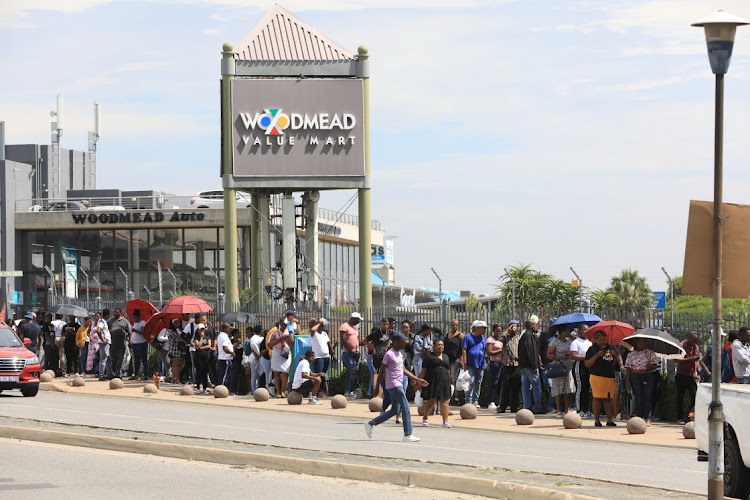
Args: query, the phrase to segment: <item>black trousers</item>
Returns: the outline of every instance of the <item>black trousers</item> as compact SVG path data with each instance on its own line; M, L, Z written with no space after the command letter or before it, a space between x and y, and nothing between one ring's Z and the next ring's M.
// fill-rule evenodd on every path
M117 378L121 378L122 365L127 347L126 344L126 337L124 333L114 333L112 336L112 342L110 350L110 354L112 367L113 377Z
M200 351L196 350L194 358L195 359L196 369L197 386L198 390L201 390L201 383L204 390L208 389L208 378L210 359L210 355L208 351Z
M45 353L45 357L44 370L52 370L59 374L59 366L60 356L58 347L53 345L45 345L44 348Z
M501 376L502 383L501 387L500 410L504 411L509 405L512 412L516 412L519 408L519 394L521 387L521 372L519 368L514 366L503 366Z
M77 346L74 348L65 348L66 362L66 371L68 374L77 373L80 371L80 350Z
M577 412L589 412L590 410L589 402L590 384L590 372L583 361L576 361L574 369L574 377L576 385L575 404Z
M661 391L660 384L662 379L661 372L655 370L652 375L653 375L652 403L652 411L656 409L656 405L659 400L661 395Z
M685 392L688 391L690 398L690 409L695 405L695 400L697 387L695 380L692 376L688 376L680 374L676 374L675 379L677 390L676 411L678 420L684 420L684 408L683 410Z

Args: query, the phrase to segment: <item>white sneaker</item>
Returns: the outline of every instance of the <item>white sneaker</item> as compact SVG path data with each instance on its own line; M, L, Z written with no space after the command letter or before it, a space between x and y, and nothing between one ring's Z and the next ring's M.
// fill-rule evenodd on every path
M317 397L310 397L309 402L308 404L313 405L322 405L322 402L317 399Z
M358 388L354 393L356 399L361 399L363 396L363 392L362 394L361 389Z
M365 422L364 425L367 436L371 439L372 435L373 425L369 422Z
M354 400L357 399L356 394L354 392L350 392L346 397L350 400Z
M496 410L497 408L496 404L493 402L491 403L490 403L487 409L490 410Z
M404 442L416 442L420 441L420 438L417 437L412 434L413 435L404 436L403 439Z
M476 408L480 408L480 404L477 402L475 402L474 405Z

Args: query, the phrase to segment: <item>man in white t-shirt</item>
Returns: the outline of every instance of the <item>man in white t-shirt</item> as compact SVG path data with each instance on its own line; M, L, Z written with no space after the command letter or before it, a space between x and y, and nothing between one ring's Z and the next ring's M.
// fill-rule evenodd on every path
M142 335L146 322L141 319L141 314L139 310L133 311L133 319L134 321L130 338L130 342L133 350L133 372L130 377L130 380L135 380L138 376L140 367L143 366L143 374L142 379L145 380L148 378L149 368L147 352L148 344L146 340Z
M316 356L312 350L306 350L304 359L299 362L296 368L292 385L292 390L305 394L311 390L311 395L309 399L309 404L314 405L319 405L323 403L317 399L317 395L322 381L325 377L325 373L315 373L311 371L310 364Z
M329 323L324 317L317 320L310 320L311 323L309 333L311 337L311 346L315 358L312 365L312 371L319 373L323 373L327 374L330 367L331 355L333 350L327 330ZM321 387L322 391L326 396L328 393L327 378L324 378Z
M218 380L217 384L223 385L229 388L229 375L231 371L232 362L235 356L234 350L230 334L231 330L231 326L224 322L221 326L221 331L217 337L218 367Z
M109 331L108 320L110 316L110 309L104 309L101 316L97 313L96 317L97 321L96 323L97 335L99 339L99 352L100 356L99 371L99 380L104 381L113 377L110 354L111 340L111 335Z
M590 374L588 369L585 364L587 350L593 345L586 335L586 331L590 328L584 324L577 329L578 336L573 341L570 348L571 352L570 356L575 362L573 373L576 385L575 402L576 410L582 418L590 419L594 416L589 409L589 397L590 387L589 378Z

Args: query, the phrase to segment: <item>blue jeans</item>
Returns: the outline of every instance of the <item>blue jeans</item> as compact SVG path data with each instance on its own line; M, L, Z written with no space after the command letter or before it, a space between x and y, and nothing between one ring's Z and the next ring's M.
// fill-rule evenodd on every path
M375 377L377 372L373 364L373 354L368 353L366 357L366 362L368 369L370 373L370 379L368 387L368 395L373 393L373 388L375 381Z
M99 343L99 353L100 357L99 370L99 376L100 380L112 375L112 371L110 355L110 349L111 345L108 343Z
M190 358L191 362L191 368L192 382L195 386L197 383L197 375L195 359L195 351L189 351Z
M231 371L232 363L232 359L228 360L218 360L218 380L214 382L217 385L223 385L229 389L229 376Z
M392 401L389 391L385 389L385 377L382 377L381 382L381 387L383 391L383 412L387 411L390 406ZM405 374L402 379L402 387L404 388L408 387L408 379Z
M257 389L257 380L262 372L265 376L265 386L273 385L273 380L272 373L271 364L270 360L265 358L266 357L261 357L258 363L258 370L256 371L257 375L255 377L255 386Z
M81 373L86 373L86 366L88 354L88 350L89 344L87 341L84 346L85 347L80 348Z
M315 373L323 373L327 376L322 379L320 389L324 392L328 393L328 387L327 383L328 377L328 373L330 365L330 357L326 357L324 358L316 358L313 362L312 371Z
M521 368L521 383L523 404L524 408L531 410L532 404L532 390L535 406L535 412L542 412L542 392L540 379L538 369L534 368Z
M133 371L132 375L136 377L138 376L139 370L142 363L143 366L143 374L144 378L148 378L149 370L148 360L147 353L148 345L147 341L142 343L135 343L132 345L134 358L133 363Z
M746 377L738 377L737 380L737 384L741 384L745 385L749 384L750 378Z
M403 387L398 386L387 390L388 393L393 402L393 406L387 411L382 413L377 417L369 422L371 425L376 426L386 421L401 412L402 416L403 426L405 436L408 436L412 434L412 426L410 414L409 404Z
M498 397L500 392L498 389L500 382L502 370L502 363L494 361L490 361L489 367L490 369L489 394L489 404L495 403L496 390Z
M652 407L651 398L653 386L653 377L651 373L644 374L632 373L630 376L631 386L634 396L634 411L636 415L646 420L650 420L652 416Z
M345 394L355 391L359 386L358 372L359 364L359 353L355 353L343 352L342 361L346 369L345 390Z
M478 403L484 372L484 368L475 368L469 367L468 370L472 378L469 392L467 396L467 403L472 403L470 404Z

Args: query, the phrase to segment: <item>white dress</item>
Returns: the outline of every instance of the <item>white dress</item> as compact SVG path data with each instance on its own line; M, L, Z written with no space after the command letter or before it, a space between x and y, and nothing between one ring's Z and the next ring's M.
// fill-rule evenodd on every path
M288 373L291 365L291 351L289 356L285 359L281 354L281 350L286 343L282 342L275 345L272 350L271 359L271 367L272 371L277 372L281 372ZM278 332L272 335L271 340L275 339Z

